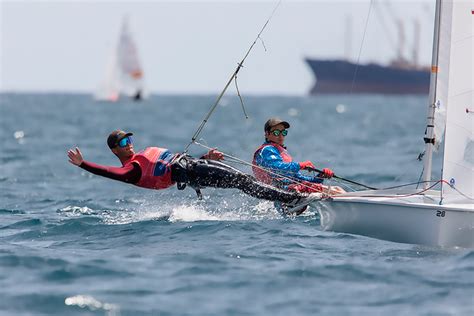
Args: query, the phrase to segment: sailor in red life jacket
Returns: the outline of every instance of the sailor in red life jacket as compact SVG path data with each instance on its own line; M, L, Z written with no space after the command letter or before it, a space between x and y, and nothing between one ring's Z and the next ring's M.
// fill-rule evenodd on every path
M330 194L336 194L345 192L341 187L331 187L329 192L327 187L322 185L324 178L331 178L334 174L331 169L325 168L316 176L303 175L300 171L307 168L316 169L311 161L298 162L294 162L284 145L284 140L288 133L289 123L278 118L271 118L266 122L264 127L265 135L265 142L255 151L253 159L253 172L256 178L262 182L276 186L290 191L305 192L324 192Z
M167 148L149 147L140 152L135 153L131 134L117 129L108 136L107 143L112 152L116 155L122 164L122 167L103 166L84 160L80 151L77 147L68 151L69 162L92 173L112 179L136 185L140 187L158 190L165 189L177 184L179 189L183 189L188 184L200 194L200 188L204 187L227 188L236 188L254 197L274 201L280 201L286 203L295 204L303 202L309 195L296 192L289 192L261 183L253 177L217 160L223 160L223 153L212 149L199 160L188 155L171 153Z

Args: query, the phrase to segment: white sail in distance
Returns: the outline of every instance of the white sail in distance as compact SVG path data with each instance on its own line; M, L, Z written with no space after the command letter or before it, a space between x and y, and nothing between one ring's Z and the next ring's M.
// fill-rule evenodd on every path
M144 74L139 57L136 45L129 27L128 19L126 16L123 20L118 42L114 48L110 58L109 58L103 82L102 82L96 95L96 100L111 101L117 101L121 95L133 98L137 100L145 97L144 84Z
M139 58L137 48L129 27L128 18L124 18L120 37L117 49L118 54L118 64L121 72L122 92L129 96L133 96L137 93L143 93L143 70Z

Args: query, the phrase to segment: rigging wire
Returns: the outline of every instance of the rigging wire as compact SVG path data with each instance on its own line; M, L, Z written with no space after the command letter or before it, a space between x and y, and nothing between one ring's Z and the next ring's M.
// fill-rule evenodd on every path
M188 153L187 152L189 148L195 141L197 139L204 128L208 120L216 108L227 89L231 83L236 78L238 73L243 66L244 62L259 39L263 42L261 39L261 35L274 15L276 11L281 4L282 0L280 0L274 8L271 14L264 24L257 36L249 48L242 60L238 65L225 86L219 95L214 104L213 104L203 120L192 137L191 141L185 148L184 153Z
M418 185L422 183L434 183L431 186L418 192L413 193L404 195L388 195L384 196L378 195L362 195L359 197L383 197L390 198L407 197L412 196L419 195L431 189L437 185L441 183L447 184L454 190L461 195L469 200L474 200L474 198L472 198L462 192L453 185L446 180L440 179L441 180L422 181L410 183L394 186L382 188L374 188L373 191L389 190L401 188L410 186L414 185ZM267 172L273 175L277 175L278 177L289 181L293 183L301 185L308 188L312 187L305 184L305 183L296 179L282 175L276 172L271 169L256 165L226 153L222 152L225 157L229 158L231 163L236 163L249 166L254 167ZM338 177L336 179L366 187L368 187L364 185L356 182L355 183L350 180ZM195 141L195 144L209 150L214 149L199 142ZM343 184L339 181L334 181L339 184Z
M240 100L241 105L245 118L247 119L249 118L245 109L242 97L240 93L240 91L238 87L237 80L237 76L235 76L235 80L234 80L236 88L237 94Z
M353 77L351 87L350 94L352 94L356 78L358 70L360 63L360 59L364 43L367 30L368 24L373 3L374 0L371 0L370 2L369 9L366 20L363 36L360 47L357 60L356 67Z

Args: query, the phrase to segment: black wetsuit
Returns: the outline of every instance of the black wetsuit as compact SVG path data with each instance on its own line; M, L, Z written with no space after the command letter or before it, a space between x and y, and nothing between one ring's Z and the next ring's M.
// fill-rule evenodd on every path
M285 203L293 202L303 195L295 192L288 192L260 182L254 177L228 165L218 161L205 159L197 159L190 156L184 156L172 165L172 179L179 184L187 184L195 188L206 187L225 188L233 188L238 189L249 195L260 199L264 199L272 201L279 201Z

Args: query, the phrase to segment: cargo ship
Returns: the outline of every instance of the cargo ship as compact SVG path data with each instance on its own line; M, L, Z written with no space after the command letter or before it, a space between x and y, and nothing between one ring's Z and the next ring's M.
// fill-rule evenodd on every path
M413 66L407 63L397 63L393 62L389 65L385 66L373 63L358 65L349 61L343 60L323 60L308 58L304 59L314 74L316 80L310 91L311 94L346 93L369 93L392 94L427 94L429 90L430 74L428 67L421 68Z
M306 58L305 61L315 76L315 81L310 91L311 94L338 93L368 93L391 94L428 94L430 82L430 67L418 64L421 25L418 19L413 20L413 44L409 48L410 56L406 56L405 22L393 15L392 9L387 4L374 7L376 15L380 21L392 22L396 28L395 36L390 32L391 28L385 28L385 35L396 54L392 60L386 64L374 63L358 64L351 53L354 28L351 15L347 16L345 21L344 52L345 58L334 59Z

